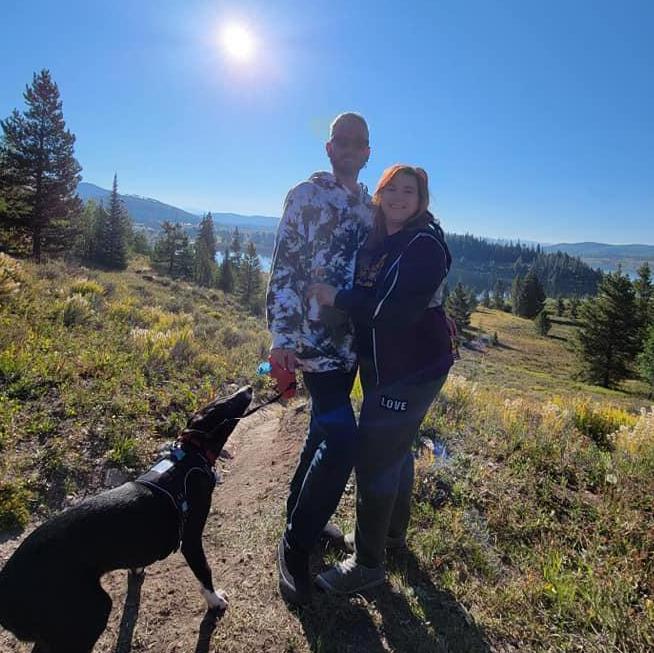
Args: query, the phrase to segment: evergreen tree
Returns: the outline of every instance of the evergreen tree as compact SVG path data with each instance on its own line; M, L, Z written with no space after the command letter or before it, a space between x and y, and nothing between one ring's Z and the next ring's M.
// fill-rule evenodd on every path
M505 283L501 280L497 280L493 288L492 304L495 309L504 310L505 304L504 296L505 294Z
M152 258L153 264L161 269L167 274L174 278L182 277L191 278L193 267L193 257L188 238L181 224L177 223L173 224L165 220L162 225L163 233L154 246Z
M202 220L199 227L199 231L195 246L195 267L194 278L199 285L208 287L213 285L217 271L217 266L215 261L217 248L215 232L211 213L208 213Z
M644 342L648 326L654 321L654 309L652 304L654 296L654 288L652 282L651 270L648 263L644 262L637 270L637 277L633 283L637 306L637 317L640 328L640 341Z
M15 109L6 120L0 121L3 133L0 149L0 193L7 203L6 220L11 226L22 228L30 235L33 257L40 263L42 252L59 252L70 247L74 239L70 217L80 212L82 205L76 193L81 168L74 156L75 137L65 126L58 87L52 80L48 69L34 74L31 86L26 87L24 98L28 109L21 114Z
M103 233L103 240L97 243L100 263L108 268L121 270L127 268L128 217L118 194L117 185L117 177L115 173L110 198L108 215Z
M92 262L95 254L95 223L96 219L97 205L93 200L89 200L85 204L83 209L73 220L76 236L72 250L75 257L85 262Z
M517 310L513 312L520 316L532 319L543 310L545 299L545 293L538 277L531 269L527 274L522 282L518 298Z
M578 317L580 303L580 299L576 296L571 296L569 303L570 317L575 321Z
M522 291L523 289L523 278L518 275L513 280L511 290L511 303L512 313L516 315L523 315L523 310L521 302L523 295Z
M227 247L224 253L223 260L220 267L219 287L226 293L230 293L233 292L235 283L233 266L229 247Z
M565 306L563 298L559 296L557 299L556 304L556 313L558 317L562 317L564 313L565 309Z
M238 294L243 306L247 307L254 312L258 313L260 295L262 286L261 265L254 243L249 241L244 254L238 276Z
M139 230L132 230L132 235L130 245L130 249L136 254L141 254L147 256L151 256L152 252L152 248L145 231Z
M649 328L647 329L642 352L638 355L638 369L642 377L649 386L649 394L651 398L654 394L654 324L650 324Z
M536 317L534 321L536 331L539 335L543 336L547 335L551 328L551 322L547 312L544 308Z
M234 268L238 271L240 267L242 256L241 236L238 227L235 227L234 231L232 235L231 246L232 258L231 260Z
M490 294L488 289L484 289L483 295L482 298L482 305L486 308L490 308L491 304L491 299Z
M638 329L636 305L633 288L629 279L619 271L605 275L600 284L597 297L587 300L580 309L581 324L578 334L578 350L583 376L591 382L607 387L614 386L629 375L632 362L638 350Z
M464 329L470 325L470 321L471 311L469 303L469 294L461 282L458 282L449 296L447 300L447 312L456 323L458 330L462 333Z

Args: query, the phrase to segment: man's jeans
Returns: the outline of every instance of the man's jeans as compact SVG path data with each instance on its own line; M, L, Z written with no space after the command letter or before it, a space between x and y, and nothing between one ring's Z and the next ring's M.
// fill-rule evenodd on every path
M291 547L308 553L318 540L322 530L337 507L353 467L357 440L357 426L350 399L350 394L356 373L354 369L350 372L332 371L317 373L303 373L303 379L311 397L311 418L307 438L295 473L290 485L290 492L287 502L287 517L286 540Z
M368 567L378 567L384 563L386 537L399 538L405 537L410 515L410 508L414 476L414 459L411 447L424 416L447 378L447 374L435 380L406 381L379 387L375 384L373 371L366 361L361 361L361 374L364 396L359 425L359 447L356 460L357 498L357 516L355 536L355 548L358 563Z

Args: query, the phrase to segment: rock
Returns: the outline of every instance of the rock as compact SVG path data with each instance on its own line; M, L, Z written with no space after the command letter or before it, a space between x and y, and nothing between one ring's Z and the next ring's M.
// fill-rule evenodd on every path
M128 481L129 477L127 473L122 470L115 468L111 468L107 470L104 483L105 487L112 488L117 487Z

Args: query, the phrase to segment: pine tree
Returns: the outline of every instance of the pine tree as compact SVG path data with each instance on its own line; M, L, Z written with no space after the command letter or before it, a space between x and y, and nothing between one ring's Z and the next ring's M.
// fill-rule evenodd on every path
M24 97L27 108L22 114L15 110L6 120L0 121L4 136L0 148L0 193L6 201L8 209L5 213L11 226L22 228L30 235L33 257L39 262L43 252L59 252L70 247L74 239L71 226L71 217L82 209L82 205L76 193L81 168L74 156L75 137L65 126L58 87L52 80L48 69L34 74L31 86L26 87Z
M73 219L76 236L73 248L73 254L79 259L87 263L93 261L95 253L96 223L97 204L92 199L85 203L83 210Z
M258 306L262 284L261 265L254 243L249 241L244 254L238 276L238 294L243 305L256 313L260 312Z
M232 237L231 245L230 246L232 254L231 262L232 262L234 268L238 271L240 267L242 256L241 236L238 227L235 227Z
M537 333L542 336L546 336L551 328L551 322L547 312L544 308L536 317L534 321L535 328Z
M557 299L556 304L556 313L558 317L562 317L564 313L565 309L565 306L563 298L559 296Z
M486 308L490 308L491 304L491 299L490 294L488 289L484 289L483 295L482 298L482 305Z
M505 304L504 293L505 295L505 283L501 280L497 280L493 288L492 304L495 309L504 310Z
M638 355L638 369L642 377L649 386L649 393L650 397L654 396L654 324L650 324L649 328L647 329L642 352Z
M580 299L576 296L571 296L569 303L570 317L575 321L578 317L580 303Z
M471 311L469 303L469 294L461 282L458 282L453 290L450 294L447 300L447 312L455 320L458 330L461 332L470 325L470 321Z
M637 277L633 283L636 298L637 308L637 317L640 328L640 338L641 342L645 341L646 334L648 327L654 320L654 308L652 303L654 296L654 288L652 281L651 269L648 263L644 262L637 270Z
M212 285L216 276L217 271L217 267L215 259L217 248L215 232L211 213L208 213L202 220L199 227L199 231L197 239L195 243L195 262L194 277L196 282L200 285L208 287Z
M543 309L545 300L545 293L538 277L531 269L527 274L522 282L518 298L517 311L514 311L517 315L531 319L538 315Z
M614 386L631 373L630 367L638 349L638 329L636 305L633 288L629 279L619 270L605 275L600 283L597 296L584 302L580 310L581 325L577 336L582 375L589 381L605 387Z
M181 224L177 223L173 224L165 220L162 226L163 233L156 242L153 250L152 259L154 265L162 269L165 273L174 278L182 277L190 279L193 268L193 257L188 238Z
M523 280L518 274L513 280L511 290L511 303L512 313L515 315L522 315L523 311L521 303L522 300Z
M108 268L121 270L127 268L128 217L118 194L117 185L117 176L115 173L110 198L108 216L104 233L104 241L97 244L100 255L100 263Z
M225 293L229 293L233 292L235 283L233 266L229 247L226 247L220 269L219 286Z

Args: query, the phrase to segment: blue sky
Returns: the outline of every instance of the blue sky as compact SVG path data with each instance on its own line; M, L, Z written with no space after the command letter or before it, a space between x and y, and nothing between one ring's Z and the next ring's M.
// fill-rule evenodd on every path
M77 137L76 151L85 180L108 188L117 170L121 192L147 195L184 208L278 215L287 189L312 171L328 167L323 145L331 117L344 110L362 111L370 123L373 155L361 178L372 190L383 168L397 161L419 164L430 172L433 208L448 231L547 242L597 241L654 243L654 1L536 0L423 1L388 3L349 0L208 2L195 0L29 1L4 0L0 44L0 117L23 105L22 94L34 71L49 67L61 91L67 124ZM249 26L258 44L252 60L244 65L227 57L217 37L222 25L237 20Z

